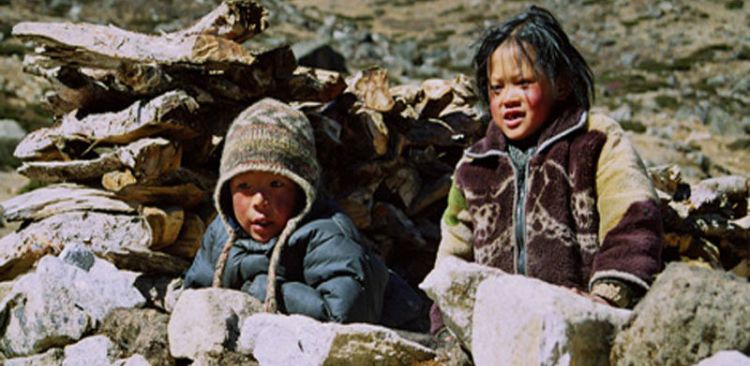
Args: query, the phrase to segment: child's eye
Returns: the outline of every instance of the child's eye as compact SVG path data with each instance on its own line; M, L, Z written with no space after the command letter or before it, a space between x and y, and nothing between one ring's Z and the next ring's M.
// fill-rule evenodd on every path
M274 180L270 182L270 187L273 188L280 188L284 186L284 183L281 181L278 180Z
M251 186L249 183L243 182L239 182L235 187L236 189L241 190L246 190L252 187Z
M496 85L492 85L490 86L490 90L494 93L500 93L498 92L502 91L503 85L497 84Z

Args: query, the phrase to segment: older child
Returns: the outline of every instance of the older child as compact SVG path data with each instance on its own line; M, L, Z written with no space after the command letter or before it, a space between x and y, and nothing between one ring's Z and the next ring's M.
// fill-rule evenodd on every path
M545 9L532 7L486 33L474 59L477 87L488 106L491 118L485 137L469 148L457 165L442 222L442 235L437 262L447 256L456 256L507 271L538 278L619 307L630 307L646 292L653 277L660 269L662 224L655 194L642 162L617 123L607 117L589 113L590 101L593 97L593 76L583 57L572 45L555 17Z
M205 233L202 245L185 277L185 287L207 287L215 284L244 291L265 302L268 310L303 314L320 320L375 323L381 321L384 291L389 277L386 267L360 245L358 233L350 219L316 196L320 170L316 157L312 127L304 115L285 104L271 99L264 99L245 110L234 121L227 134L220 166L220 175L214 195L218 216Z

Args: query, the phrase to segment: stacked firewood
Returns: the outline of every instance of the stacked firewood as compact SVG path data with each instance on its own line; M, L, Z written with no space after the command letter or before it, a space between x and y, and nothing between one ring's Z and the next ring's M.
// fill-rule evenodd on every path
M267 95L288 102L307 113L315 129L319 159L325 169L321 191L335 199L392 267L400 268L414 284L430 270L439 237L438 218L444 207L453 167L464 148L482 133L481 123L472 106L477 101L463 75L453 80L428 80L417 86L389 86L386 72L380 68L359 72L346 80L336 72L299 67L288 46L267 50L250 50L241 44L267 27L267 12L252 0L228 0L188 29L157 36L135 33L109 26L63 23L19 23L12 34L36 46L35 51L24 59L25 71L47 78L57 87L46 99L57 120L52 126L32 132L17 147L14 155L23 161L19 173L48 185L0 204L4 220L24 222L19 231L0 239L0 280L13 278L29 269L42 255L60 252L65 245L79 241L122 268L157 274L178 274L186 269L199 246L203 232L215 215L211 200L224 133L238 112Z
M732 270L735 274L745 277L750 277L750 215L748 211L748 205L750 201L750 180L741 176L726 176L706 179L691 185L683 181L679 167L675 165L652 167L650 172L660 198L665 231L664 240L665 247L664 256L665 261L688 261L717 269Z

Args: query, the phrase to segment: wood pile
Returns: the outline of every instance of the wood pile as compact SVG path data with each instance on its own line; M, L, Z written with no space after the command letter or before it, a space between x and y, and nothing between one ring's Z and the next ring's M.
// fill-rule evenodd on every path
M675 164L650 168L650 172L660 199L665 232L664 241L664 260L697 262L710 268L730 270L739 276L750 277L750 215L748 211L750 200L750 180L740 176L726 176L707 179L694 184L689 184L682 181L680 169Z
M14 155L23 161L19 173L49 185L0 203L0 210L5 220L24 222L19 231L0 239L0 280L11 279L27 271L42 255L59 253L66 244L79 241L122 268L149 273L176 275L186 269L199 246L203 232L215 215L211 200L224 133L236 114L266 95L286 101L307 113L315 129L319 159L324 167L322 191L337 200L387 262L415 284L431 269L439 237L439 218L445 205L452 170L462 151L484 131L472 105L477 101L465 76L452 80L428 80L419 85L390 86L384 69L362 71L346 79L336 72L299 67L289 47L254 51L241 44L268 27L266 10L252 0L228 0L188 29L161 35L138 34L107 25L24 22L13 27L13 35L34 45L36 51L23 59L26 72L48 78L56 88L46 96L47 105L56 114L54 126L31 132L17 147Z

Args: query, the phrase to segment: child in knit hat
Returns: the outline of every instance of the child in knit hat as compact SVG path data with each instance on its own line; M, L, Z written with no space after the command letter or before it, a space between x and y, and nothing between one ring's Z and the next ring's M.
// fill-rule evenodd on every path
M235 120L227 133L214 197L218 215L204 236L201 247L185 277L184 288L216 286L240 289L265 302L266 311L303 314L322 321L378 323L381 319L384 294L389 275L385 266L361 245L359 235L351 220L332 205L316 197L320 171L316 156L312 127L304 114L276 100L263 99L242 112Z

